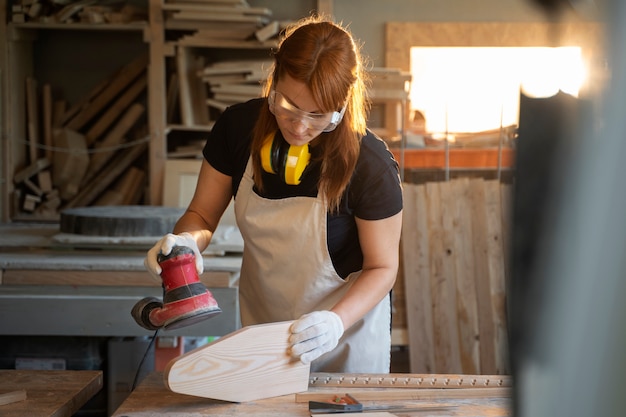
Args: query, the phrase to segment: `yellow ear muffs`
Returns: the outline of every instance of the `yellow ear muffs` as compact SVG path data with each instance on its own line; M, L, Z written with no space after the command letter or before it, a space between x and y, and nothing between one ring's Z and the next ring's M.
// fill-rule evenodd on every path
M293 185L299 185L302 175L310 160L309 144L298 146L294 146L287 144L279 130L268 135L261 149L261 159L262 167L266 172L279 175L286 184Z

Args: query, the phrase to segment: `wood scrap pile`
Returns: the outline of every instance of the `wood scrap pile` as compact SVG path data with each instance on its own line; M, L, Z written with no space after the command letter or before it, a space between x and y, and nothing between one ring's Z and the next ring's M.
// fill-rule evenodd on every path
M405 308L409 345L411 373L473 374L508 374L505 282L507 274L511 186L492 180L462 178L445 182L434 182L419 185L404 183L405 204L401 247Z
M78 0L74 1L62 0L16 0L11 7L11 18L14 23L34 22L49 23L87 23L92 24L107 23L111 24L118 23L127 23L139 21L147 21L147 12L146 8L122 1L114 0Z
M51 93L52 89L48 83L39 92L36 80L27 77L26 89L27 107L28 165L14 173L14 182L16 186L15 213L24 212L36 214L40 217L54 219L62 208L93 205L137 204L141 201L147 176L144 162L148 140L145 106L147 55L144 54L121 68L96 86L82 99L68 108L65 100L54 100Z

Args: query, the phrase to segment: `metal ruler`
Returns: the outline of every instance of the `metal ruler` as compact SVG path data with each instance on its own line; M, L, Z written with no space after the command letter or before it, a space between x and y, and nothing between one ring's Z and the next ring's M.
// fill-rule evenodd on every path
M333 387L356 388L467 388L499 388L512 386L512 377L505 375L458 375L436 374L375 374L371 375L363 374L343 374L321 373L311 373L309 381L309 387Z

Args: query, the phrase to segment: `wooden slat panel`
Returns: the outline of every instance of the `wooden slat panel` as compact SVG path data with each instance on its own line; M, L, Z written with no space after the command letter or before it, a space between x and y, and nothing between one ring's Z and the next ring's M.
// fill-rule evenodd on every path
M433 329L430 288L429 280L430 272L428 242L428 230L426 222L426 204L425 185L418 186L411 184L404 184L404 192L405 212L402 235L403 245L404 275L408 334L410 350L409 356L411 371L419 373L432 373L436 369L434 356Z
M471 211L473 220L473 233L474 239L473 250L475 261L476 291L478 310L480 339L481 343L480 350L480 369L482 373L495 374L495 352L493 346L489 341L494 339L493 319L492 315L489 270L487 259L486 228L487 223L485 205L485 195L483 185L483 181L479 179L473 179L469 181L469 186L472 198L471 205Z
M499 181L461 178L453 181L420 185L404 184L405 199L402 241L403 276L405 288L407 323L411 372L481 374L504 374L508 372L508 357L506 314L506 248L503 244L508 226L508 201L503 201L503 195L508 195L507 187L500 185Z
M440 203L440 211L442 231L441 235L442 241L442 279L438 283L442 297L442 303L441 307L445 313L447 326L442 333L447 339L446 345L450 347L446 367L451 373L463 373L461 358L459 334L459 324L457 308L457 274L462 271L457 271L457 263L462 249L456 247L455 240L457 221L455 217L455 206L458 200L450 183L446 182L437 183L439 191Z
M471 213L469 209L470 197L468 185L468 179L464 178L459 180L450 182L448 185L455 199L450 203L454 205L453 222L455 226L454 233L456 258L456 283L457 295L456 302L461 364L463 374L476 374L479 370L479 351L480 353L477 304L475 295L476 291L474 268L472 221Z
M492 343L494 344L496 373L507 373L507 342L505 297L505 284L504 254L502 244L502 212L500 198L500 185L498 180L484 181L486 211L487 257L490 284L492 316L494 331L494 338Z
M434 350L436 369L447 369L452 353L452 349L448 332L452 325L452 320L448 311L449 296L445 284L444 264L445 264L444 250L439 188L437 183L426 183L428 242L430 257L430 289L432 300L432 315L434 335Z

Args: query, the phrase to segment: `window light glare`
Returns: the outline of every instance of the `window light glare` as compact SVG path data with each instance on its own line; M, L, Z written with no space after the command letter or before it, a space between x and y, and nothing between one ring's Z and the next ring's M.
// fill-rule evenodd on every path
M519 117L519 91L534 97L552 96L560 90L576 96L586 75L581 49L577 47L552 48L548 47L413 47L411 51L411 66L412 80L410 94L411 107L421 111L425 117L426 132L478 132L517 124Z

